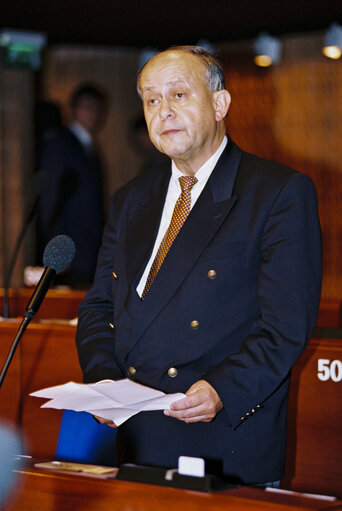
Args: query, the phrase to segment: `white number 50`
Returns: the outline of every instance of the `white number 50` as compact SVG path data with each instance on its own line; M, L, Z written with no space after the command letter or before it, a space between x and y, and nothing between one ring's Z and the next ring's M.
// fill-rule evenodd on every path
M334 382L340 382L342 379L342 362L339 360L335 360L331 361L331 363L329 359L318 359L318 370L317 377L322 381L328 381L330 378Z

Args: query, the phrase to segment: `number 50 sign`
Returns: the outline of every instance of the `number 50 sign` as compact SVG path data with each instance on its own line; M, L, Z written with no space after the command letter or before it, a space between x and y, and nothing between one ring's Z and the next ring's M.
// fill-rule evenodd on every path
M342 363L340 360L336 360L330 361L330 359L318 359L318 370L317 377L322 381L326 381L331 380L334 382L340 382L342 379Z

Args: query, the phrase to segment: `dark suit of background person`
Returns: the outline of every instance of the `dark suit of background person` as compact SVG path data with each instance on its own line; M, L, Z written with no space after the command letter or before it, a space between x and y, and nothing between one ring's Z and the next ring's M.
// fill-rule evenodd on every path
M241 151L230 138L207 183L172 246L144 300L138 297L136 289L152 250L158 229L171 172L164 171L138 177L116 192L112 200L93 287L85 298L79 310L77 344L85 382L94 382L106 378L119 379L127 377L168 393L185 392L204 380L215 389L223 405L213 420L194 422L185 415L192 410L166 412L183 414L181 421L160 411L139 413L119 427L119 441L124 450L123 462L176 468L179 455L202 457L222 461L224 473L247 483L263 483L280 479L284 470L287 400L291 367L302 351L314 328L320 295L321 269L320 229L317 214L317 202L314 186L308 177L280 164L262 159ZM172 57L199 59L180 50L172 50ZM174 119L174 125L181 126L172 105L167 105Z
M73 122L66 128L57 129L42 146L39 158L39 168L49 174L50 183L41 196L38 213L38 233L39 243L42 251L51 238L59 234L66 234L74 240L76 247L75 257L68 272L57 278L56 283L69 285L73 287L85 287L90 286L94 275L98 250L100 246L104 220L103 217L102 168L95 142L93 137L100 125L103 116L105 99L103 93L92 86L84 84L78 87L73 94L71 101Z

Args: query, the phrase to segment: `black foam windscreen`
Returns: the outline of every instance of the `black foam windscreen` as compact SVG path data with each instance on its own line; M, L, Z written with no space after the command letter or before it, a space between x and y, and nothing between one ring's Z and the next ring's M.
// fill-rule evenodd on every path
M55 237L46 245L43 256L43 263L44 267L50 267L55 270L57 274L61 273L64 270L69 266L73 259L75 252L75 244L73 240L69 237L62 234Z

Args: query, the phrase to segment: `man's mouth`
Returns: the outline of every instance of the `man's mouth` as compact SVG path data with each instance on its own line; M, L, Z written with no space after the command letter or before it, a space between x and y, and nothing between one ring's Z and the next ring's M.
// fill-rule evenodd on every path
M162 135L171 135L179 133L182 130L178 129L167 129L162 132Z

